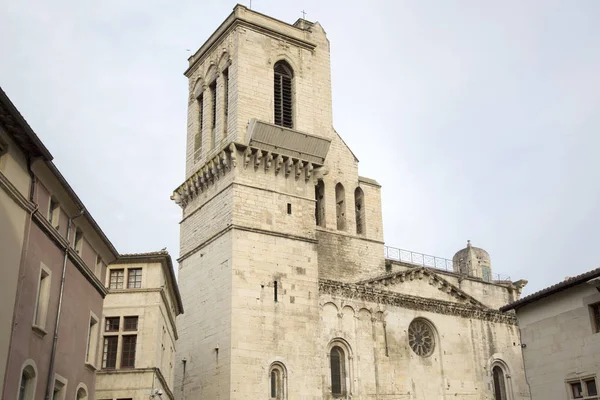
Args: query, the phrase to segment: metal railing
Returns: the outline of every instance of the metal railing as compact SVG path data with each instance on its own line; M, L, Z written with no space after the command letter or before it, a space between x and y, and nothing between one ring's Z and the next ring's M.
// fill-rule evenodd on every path
M454 264L452 260L425 254L388 246L384 246L384 255L386 259L412 264L452 272L457 272L459 270L458 265L455 271ZM510 281L510 276L496 273L491 273L489 279L483 279L487 281Z

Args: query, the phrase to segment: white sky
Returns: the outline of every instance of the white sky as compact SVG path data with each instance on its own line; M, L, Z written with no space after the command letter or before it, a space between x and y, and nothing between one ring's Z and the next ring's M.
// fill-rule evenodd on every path
M293 24L305 9L308 20L321 22L331 42L334 120L335 127L360 160L360 173L382 183L385 238L388 245L449 258L469 240L491 253L493 271L529 280L526 294L598 266L600 183L600 42L600 1L379 1L253 0L253 9ZM210 1L105 0L101 2L0 0L0 84L55 157L55 161L120 253L160 250L165 245L176 259L178 254L180 209L168 197L184 179L187 82L182 74L187 65L188 49L195 51L231 11L235 3Z

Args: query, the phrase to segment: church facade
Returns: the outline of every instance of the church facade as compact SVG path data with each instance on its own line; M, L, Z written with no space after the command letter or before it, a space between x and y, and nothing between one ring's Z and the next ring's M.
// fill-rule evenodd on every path
M385 257L379 183L358 175L358 160L333 127L329 43L322 25L301 19L290 25L239 5L191 58L185 74L189 81L186 179L171 196L183 209L178 281L186 313L179 316L174 394L177 399L499 399L529 399L515 317L497 309L518 298L524 282L494 281L488 254L470 245L456 255L449 272Z

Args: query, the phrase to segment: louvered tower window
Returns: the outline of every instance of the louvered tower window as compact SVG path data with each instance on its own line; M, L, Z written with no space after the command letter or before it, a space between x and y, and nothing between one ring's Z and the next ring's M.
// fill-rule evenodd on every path
M277 125L290 128L293 128L292 107L292 87L293 71L287 62L283 61L278 61L274 67L274 123Z

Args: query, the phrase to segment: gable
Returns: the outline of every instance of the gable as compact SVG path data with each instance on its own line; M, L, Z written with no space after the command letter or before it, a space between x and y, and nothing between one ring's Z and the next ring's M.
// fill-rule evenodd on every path
M430 299L446 301L461 304L487 308L486 306L451 283L433 272L425 268L417 268L403 271L365 282L374 287L391 292L410 295Z

